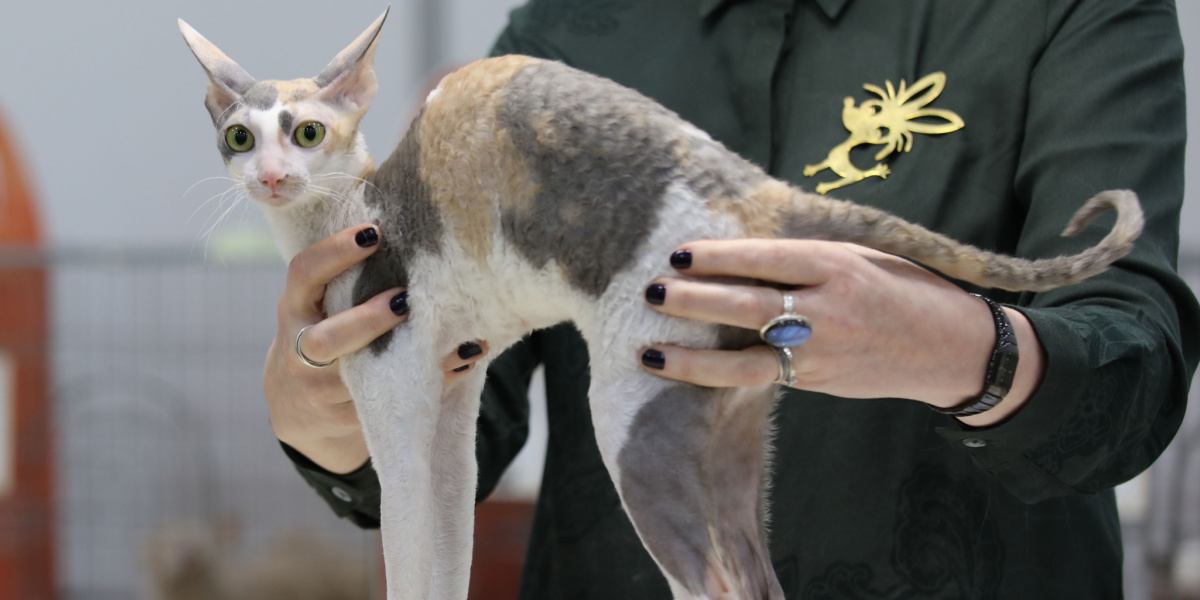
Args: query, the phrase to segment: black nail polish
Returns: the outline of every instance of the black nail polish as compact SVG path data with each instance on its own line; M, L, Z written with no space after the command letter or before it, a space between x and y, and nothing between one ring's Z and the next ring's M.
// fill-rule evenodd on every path
M688 250L680 250L671 254L670 261L671 266L677 269L688 269L692 264L692 253Z
M461 359L466 360L479 355L484 351L479 344L472 342L467 342L460 345L457 349L457 354Z
M399 293L391 299L389 305L392 312L398 316L404 316L409 312L410 308L408 302L408 294L406 291Z
M665 357L662 352L652 349L647 349L642 356L642 363L647 367L658 370L662 370L665 366Z
M373 246L377 244L379 240L378 232L376 228L372 227L368 227L356 233L355 237L355 241L358 246L364 248Z
M454 372L464 372L471 368L471 364L466 364L468 365L463 365L454 369L451 370Z
M665 301L666 289L664 285L656 283L647 287L645 291L645 298L648 303L655 305L663 305Z

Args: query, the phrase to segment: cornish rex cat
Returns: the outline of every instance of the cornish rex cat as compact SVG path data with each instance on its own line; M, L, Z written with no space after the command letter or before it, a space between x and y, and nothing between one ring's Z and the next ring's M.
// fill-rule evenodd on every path
M592 358L590 400L598 446L627 513L677 598L783 598L765 544L763 504L769 424L775 386L715 390L656 378L638 368L637 349L659 342L713 348L730 340L717 325L668 318L641 305L645 283L669 273L664 257L680 244L697 239L808 237L853 242L910 258L953 277L988 288L1042 290L1091 277L1128 252L1143 223L1138 202L1131 192L1106 192L1086 202L1065 230L1068 236L1111 207L1118 211L1117 224L1102 242L1078 255L1030 262L969 247L880 211L800 191L769 176L660 105L618 84L553 62L512 55L472 63L444 77L389 158L376 169L357 127L377 89L372 58L384 13L314 78L259 82L188 25L179 23L186 40L210 78L206 102L228 170L262 205L285 257L351 224L374 220L386 234L381 250L329 286L324 304L329 313L341 311L396 285L407 287L414 310L408 323L340 362L341 373L354 398L382 489L382 523L389 599L465 599L472 544L476 421L485 368L446 388L437 361L465 340L488 340L494 355L533 329L571 320L582 333Z

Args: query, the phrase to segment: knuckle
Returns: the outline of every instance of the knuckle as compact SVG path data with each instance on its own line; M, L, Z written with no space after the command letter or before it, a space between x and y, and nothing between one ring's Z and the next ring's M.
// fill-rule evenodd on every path
M759 385L776 379L778 375L778 365L773 356L765 358L755 353L748 353L743 362L743 368L739 369L740 378L737 385L746 386Z
M322 361L332 359L333 347L333 342L332 335L323 329L313 328L307 330L302 339L302 349L309 358Z
M855 282L853 276L847 276L844 270L836 276L827 281L825 285L828 292L838 298L844 299L855 291Z
M748 308L747 314L757 316L757 321L764 324L779 314L781 309L781 301L775 291L769 288L756 288L755 292L748 297L752 304Z
M789 249L786 244L774 243L764 244L763 260L766 265L776 267L785 265L789 256Z
M698 300L696 295L690 286L677 284L672 285L668 284L668 290L666 302L667 307L686 313L691 313L695 311L698 306Z
M289 262L287 272L287 278L289 283L296 284L307 281L312 270L311 261L306 253L303 252L293 257Z
M691 361L683 360L682 357L676 357L674 361L668 359L666 371L675 378L690 381L695 381L695 377L697 372Z
M762 294L751 292L737 294L733 301L733 307L739 316L756 317L760 317L764 315L766 311L765 303L762 298Z

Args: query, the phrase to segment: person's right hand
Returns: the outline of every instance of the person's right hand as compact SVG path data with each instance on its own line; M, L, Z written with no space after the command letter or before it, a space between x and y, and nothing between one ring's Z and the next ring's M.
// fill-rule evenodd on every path
M359 421L349 393L341 379L336 362L327 367L315 368L304 363L295 350L296 335L303 327L308 327L302 338L302 350L314 362L330 362L358 350L405 321L409 310L406 292L399 288L388 290L351 309L326 317L323 306L326 285L335 277L372 254L377 248L381 232L376 225L361 225L344 230L316 243L295 256L289 265L285 288L278 302L277 334L268 351L264 371L264 389L271 426L278 439L295 449L323 468L335 473L348 473L362 466L369 456ZM486 354L486 342L466 342L442 361L448 383L470 371L472 365Z

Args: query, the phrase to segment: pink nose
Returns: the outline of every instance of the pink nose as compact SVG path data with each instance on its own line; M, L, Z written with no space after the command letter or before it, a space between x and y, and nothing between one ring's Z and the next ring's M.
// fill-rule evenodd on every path
M286 179L287 175L279 173L266 172L260 174L260 183L270 189L273 195L277 193L277 187L282 181Z

